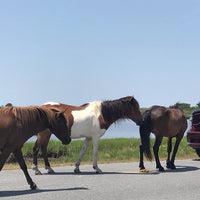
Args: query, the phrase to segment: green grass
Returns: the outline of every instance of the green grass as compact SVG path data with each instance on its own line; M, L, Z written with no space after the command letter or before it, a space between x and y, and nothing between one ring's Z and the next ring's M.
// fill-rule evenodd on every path
M140 139L134 138L117 138L115 139L101 139L99 145L98 163L122 162L139 162L139 151ZM52 165L60 165L64 164L67 165L71 165L75 163L79 155L83 142L83 140L73 140L70 145L62 145L60 141L54 140L50 140L48 147L48 156L50 160ZM193 149L187 145L186 137L184 137L180 143L179 148L176 159L185 159L198 158L198 157ZM23 154L26 160L26 163L30 166L32 163L32 151L34 142L26 142L23 147ZM161 160L166 159L167 155L167 140L168 139L164 138L159 150L159 156ZM83 159L83 163L92 163L93 159L93 149L91 144L88 149ZM16 162L12 155L7 163L12 164ZM39 155L40 165L44 165L41 156L41 152ZM154 142L154 138L151 138L151 151ZM173 142L174 144L175 140L174 138Z

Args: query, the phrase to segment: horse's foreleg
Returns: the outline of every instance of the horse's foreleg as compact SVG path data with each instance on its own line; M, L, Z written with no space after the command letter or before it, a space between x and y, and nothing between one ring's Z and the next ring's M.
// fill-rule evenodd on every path
M10 148L5 148L7 149L3 149L0 153L0 171L1 171L5 163L11 152L12 151L8 150Z
M158 171L165 171L163 167L161 165L158 154L159 148L160 145L162 141L162 137L161 136L159 137L160 136L156 137L156 138L153 148L155 158L156 162L156 168L160 170Z
M144 165L143 156L143 147L141 144L139 148L140 148L140 161L139 166L140 170L141 170L145 169Z
M42 175L42 174L38 168L38 163L37 159L39 151L38 143L37 140L33 148L33 161L32 170L35 171L35 175Z
M27 181L30 186L31 189L36 189L37 187L36 185L32 180L28 172L26 164L23 157L21 149L19 149L13 152L13 153L17 159L19 164L25 175Z
M93 140L93 167L96 171L96 173L102 173L102 171L98 166L97 162L98 158L98 150L99 142L100 138L96 138L94 139Z
M88 147L91 142L91 138L85 138L84 143L80 152L79 157L76 163L75 162L75 167L74 172L76 173L80 173L81 172L79 168L81 161Z

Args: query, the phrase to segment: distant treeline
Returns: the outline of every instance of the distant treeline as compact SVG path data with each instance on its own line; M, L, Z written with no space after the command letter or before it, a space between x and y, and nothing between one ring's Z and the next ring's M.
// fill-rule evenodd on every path
M194 112L196 110L200 109L200 102L195 105L197 106L191 106L191 104L185 103L179 103L179 104L183 110L185 114L186 118L190 118L193 111ZM143 112L147 109L149 108L141 108L141 112Z
M12 106L12 103L8 103L5 105L0 106L0 108L2 108L8 106Z
M192 113L193 112L198 109L200 109L200 102L195 105L197 106L191 106L191 104L187 103L179 103L185 114L187 118L191 118L190 117ZM12 106L12 103L7 103L7 104L3 106L4 105L0 106L0 108L7 106ZM141 108L141 112L143 112L147 109L149 108Z

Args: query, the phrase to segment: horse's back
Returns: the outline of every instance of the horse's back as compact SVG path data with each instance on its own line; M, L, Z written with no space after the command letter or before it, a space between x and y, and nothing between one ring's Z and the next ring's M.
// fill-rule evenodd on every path
M91 137L93 132L99 132L101 136L105 131L104 129L100 129L99 119L98 119L101 114L101 101L92 101L94 102L87 103L80 106L75 106L59 103L46 103L41 107L50 108L55 108L64 111L65 118L66 118L68 123L68 127L71 131L71 136L72 138ZM42 137L42 134L39 135ZM46 132L45 135L47 134Z
M41 114L37 106L17 107L13 106L15 107L5 107L0 109L0 131L1 143L0 141L1 146L6 143L7 144L11 144L11 140L15 143L20 142L18 143L25 141L29 135L39 128L39 129L44 126L43 123L40 127L41 118Z
M169 137L173 137L177 135L178 134L184 134L185 131L187 127L187 121L185 117L183 112L180 109L176 108L169 108L162 106L153 106L150 110L150 115L152 127L152 132L155 134L161 134L164 136Z
M150 110L150 114L151 120L155 121L159 120L163 118L166 118L168 113L166 107L162 106L153 106Z

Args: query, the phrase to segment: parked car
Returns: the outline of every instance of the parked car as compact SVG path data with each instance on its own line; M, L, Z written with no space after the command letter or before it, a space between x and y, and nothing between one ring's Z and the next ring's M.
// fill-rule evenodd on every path
M192 113L191 122L191 126L187 133L187 141L188 145L195 149L197 154L198 154L199 158L200 156L200 109L198 110L197 110Z

